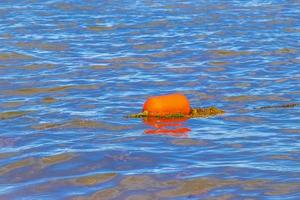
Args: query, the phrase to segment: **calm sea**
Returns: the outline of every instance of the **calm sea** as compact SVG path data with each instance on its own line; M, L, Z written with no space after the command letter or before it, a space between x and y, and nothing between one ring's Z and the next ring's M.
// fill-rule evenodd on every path
M0 199L31 200L69 199L73 200L92 199L109 200L218 200L245 199L300 200L300 106L280 106L300 102L300 0L189 0L185 1L131 0L124 1L106 0L1 0L0 5ZM140 112L144 102L151 95L169 94L174 92L184 93L190 100L193 107L215 106L225 110L226 114L219 116L178 121L156 122L139 119L130 119L123 117L129 114Z

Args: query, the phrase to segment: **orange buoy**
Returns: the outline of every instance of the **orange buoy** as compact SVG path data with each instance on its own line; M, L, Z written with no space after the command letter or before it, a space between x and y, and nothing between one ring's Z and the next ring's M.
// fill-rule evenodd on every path
M163 116L179 114L187 115L190 114L191 110L189 101L186 96L180 93L175 93L173 94L172 94L156 96L149 97L144 104L143 108L143 112L148 112L146 113L150 116Z

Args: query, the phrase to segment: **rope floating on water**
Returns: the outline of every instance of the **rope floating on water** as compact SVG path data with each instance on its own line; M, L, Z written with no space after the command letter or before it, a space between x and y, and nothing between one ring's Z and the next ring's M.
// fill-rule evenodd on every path
M300 103L290 103L281 105L268 106L264 106L256 108L257 109L266 109L281 108L291 108L295 107L300 106Z
M163 115L151 115L151 117L147 111L135 114L131 114L125 117L130 118L146 118L150 117L159 118L166 118L170 119L175 118L205 118L214 116L219 115L221 115L225 113L224 110L219 109L213 106L212 107L198 108L191 108L191 112L188 114L177 113L173 114Z

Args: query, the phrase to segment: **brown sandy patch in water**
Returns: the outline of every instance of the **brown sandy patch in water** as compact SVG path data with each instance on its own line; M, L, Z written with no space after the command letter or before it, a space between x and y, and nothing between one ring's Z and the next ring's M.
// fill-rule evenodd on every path
M5 153L0 153L0 161L2 159L6 159L17 155L17 153L13 152L9 152Z
M239 198L235 195L231 194L226 194L224 195L217 196L217 195L213 197L203 198L203 200L228 200L241 199ZM245 198L247 199L243 199L246 200L259 200L255 198Z
M112 124L110 124L102 122L89 120L85 120L77 119L79 120L74 120L69 122L66 126L70 128L97 128L114 131L126 130L130 128L130 126L124 126Z
M53 129L61 127L65 124L62 123L41 123L43 124L34 125L30 127L36 130L42 130Z
M231 188L238 188L241 192L255 190L267 196L286 195L292 194L299 191L300 186L300 182L294 182L276 183L266 179L241 180L233 179L219 179L211 177L203 177L188 179L176 179L176 176L171 176L165 180L158 179L149 175L131 175L125 176L120 180L116 179L117 174L113 173L106 174L90 175L72 179L59 181L52 181L49 183L40 185L33 188L43 192L48 191L69 185L93 187L99 184L105 184L110 181L114 181L114 187L102 189L88 196L76 196L72 198L74 200L95 199L125 199L129 200L142 199L148 200L149 199L163 199L186 198L196 198L210 200L223 200L241 197L237 194L233 192L222 193L218 196L218 192L211 197L210 192L217 191L222 191L222 189Z
M42 102L48 104L49 104L53 103L57 101L55 98L51 97L46 97L42 99Z
M75 154L71 153L61 153L61 154L50 156L43 157L39 158L30 158L18 161L7 165L1 168L0 169L0 175L4 175L4 174L9 177L12 177L7 181L10 183L23 182L25 181L37 179L43 177L49 168L50 166L55 165L61 164L62 165L67 162L71 163L73 158L75 157ZM45 188L53 187L52 185L47 183L48 184L42 184L41 188L42 187L47 187ZM62 182L60 181L54 181L57 182Z
M226 70L225 68L221 67L213 67L205 69L205 71L210 72L222 72Z
M9 102L1 103L0 106L2 108L14 108L23 106L25 103L26 102L19 101L15 101L13 102Z
M34 186L30 188L28 192L33 192L37 191L45 193L45 192L61 190L61 188L70 187L92 187L101 184L103 184L111 180L117 176L117 174L113 173L108 173L104 174L97 174L84 176L80 176L82 175L78 173L76 177L72 176L71 178L66 177L62 179L53 179ZM81 199L81 198L85 199L85 197L79 197L81 196L73 198L71 199ZM90 196L89 199L91 198Z
M255 190L261 188L265 188L269 186L271 182L269 180L261 179L257 179L255 180L250 180L244 181L240 181L240 183L243 188L243 189L248 190Z
M60 128L67 129L80 128L85 128L102 129L106 130L113 131L127 130L131 128L130 126L121 125L111 124L103 122L90 120L76 119L77 120L73 120L61 123L44 123L32 126L30 127L36 130L44 130Z
M61 86L46 88L26 88L14 90L6 91L7 94L14 95L32 95L44 93L52 93L65 91L73 89L86 90L90 90L99 89L99 86L95 85L70 85L66 86Z
M235 184L237 182L235 181L228 180L209 179L201 178L203 179L198 179L186 180L179 182L179 183L175 188L171 189L164 190L160 192L157 193L158 196L164 198L171 198L187 196L193 195L197 195L201 194L206 193L214 189L226 186Z
M202 195L206 195L211 191L229 187L236 187L241 188L246 191L251 190L255 190L264 191L265 194L269 196L290 194L300 189L300 183L274 183L265 179L244 180L228 179L219 179L211 177L203 177L188 179L179 179L173 178L166 180L160 180L149 175L130 175L122 178L119 183L115 187L102 190L95 193L89 196L76 197L72 199L99 199L103 198L112 199L116 198L123 199L130 199L134 200L137 198L146 199L165 199L197 197ZM222 194L213 198L206 198L209 199L217 199L221 200L230 199L236 195L228 193L226 194Z
M251 87L251 83L236 83L233 85L239 88L247 88Z
M51 69L55 67L55 65L53 64L47 64L43 63L41 64L32 64L21 66L8 66L0 65L0 69L10 68L10 69L14 68L13 69L31 70L40 70Z
M106 70L110 68L109 66L103 65L94 65L90 67L91 69L96 70Z
M40 161L43 167L48 167L48 166L64 162L68 161L74 158L75 156L75 154L67 153L61 153L63 154L59 154L51 156L41 158Z
M14 95L33 95L41 93L50 93L63 91L72 88L72 86L57 86L59 87L45 88L29 88L19 89L12 91L8 91L7 93Z
M91 186L104 183L109 181L116 177L118 175L115 173L109 173L105 174L98 174L85 176L77 178L72 179L70 182L72 184L82 186Z
M211 50L210 53L215 56L222 57L228 57L241 56L253 54L253 52L247 51L242 51L226 50Z
M272 160L286 160L297 161L298 159L291 157L293 156L285 155L281 155L277 154L279 155L274 155L267 157L267 159Z
M215 189L230 186L228 187L237 186L241 187L245 190L266 190L265 194L273 196L274 195L279 195L288 194L299 191L300 183L273 183L268 180L261 179L245 181L230 179L232 180L225 180L210 178L198 178L200 179L185 180L178 182L178 185L173 189L164 190L156 194L161 197L173 198L178 197L195 195L204 194Z
M289 134L300 134L300 129L282 129L283 132Z
M156 53L155 53L148 55L152 58L166 58L179 55L183 52L178 50L176 51L164 51Z
M270 190L264 194L271 196L284 195L286 195L291 194L295 192L299 192L300 190L300 184L299 182L297 183L289 183L275 184L271 184L268 189Z
M127 176L121 180L120 184L120 188L124 190L137 190L146 189L150 187L159 187L159 186L156 180L150 176L144 175L135 175L131 176Z
M13 52L14 53L1 53L0 56L0 61L15 60L29 60L34 59L34 57L29 55L17 53Z
M6 165L5 166L0 168L0 174L1 176L10 172L16 169L22 168L28 166L29 166L35 163L35 161L33 159L29 158L30 159L26 159L18 161L17 161L13 163Z
M105 200L109 200L117 198L119 195L120 197L121 192L116 188L110 188L105 190L99 191L90 196L86 197L75 197L71 199L73 200L103 200L101 199Z
M19 42L16 44L19 48L20 47L27 49L37 49L49 51L65 51L69 49L68 45L59 43L47 43L40 41L35 41L31 42Z
M4 120L9 119L21 117L26 115L32 111L10 111L8 112L4 112L0 113L0 120Z
M139 194L135 195L136 194L128 196L125 200L158 200L158 198L150 194Z
M296 49L290 48L280 48L282 49L278 49L273 51L263 53L263 55L268 55L266 56L271 55L275 55L273 56L281 55L292 54L296 54L298 51Z
M53 64L30 64L32 65L27 65L23 67L24 69L29 70L36 70L47 69L51 69L55 67L55 65Z
M90 26L86 28L87 30L92 31L98 31L96 32L101 31L110 31L115 29L115 27L109 26Z

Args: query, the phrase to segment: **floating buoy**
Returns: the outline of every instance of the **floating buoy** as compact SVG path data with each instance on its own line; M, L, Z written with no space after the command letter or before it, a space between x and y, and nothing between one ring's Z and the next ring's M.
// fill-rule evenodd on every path
M190 104L189 101L185 95L179 93L176 93L172 94L157 96L153 96L148 98L144 104L143 108L143 112L147 113L149 117L150 116L167 116L174 115L178 114L187 115L191 112Z
M204 117L208 117L217 115L224 114L224 111L213 106L204 108L191 108L190 103L188 99L184 94L178 93L156 96L149 97L146 101L143 106L142 112L140 113L128 115L127 117L132 118L147 118L151 117L162 118L189 118Z

